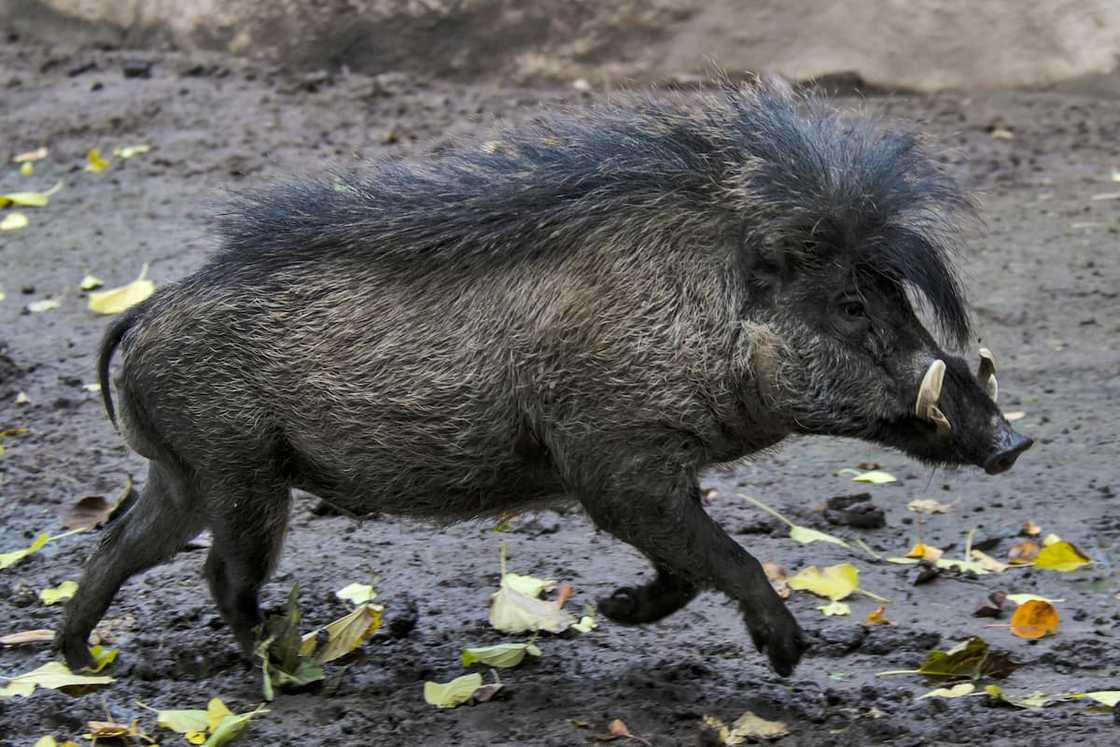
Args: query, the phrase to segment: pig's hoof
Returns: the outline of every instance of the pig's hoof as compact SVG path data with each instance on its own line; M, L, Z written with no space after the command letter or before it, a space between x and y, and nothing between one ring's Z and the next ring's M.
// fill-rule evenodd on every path
M57 649L63 656L69 669L74 673L86 667L93 668L96 664L86 644L86 636L65 636L60 638Z
M781 676L791 675L805 652L809 647L808 642L797 623L787 611L788 619L780 621L776 624L750 628L751 637L757 649L766 654L774 671Z

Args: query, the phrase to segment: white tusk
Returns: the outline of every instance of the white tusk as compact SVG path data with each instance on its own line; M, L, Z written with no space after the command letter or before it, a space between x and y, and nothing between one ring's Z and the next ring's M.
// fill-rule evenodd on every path
M921 382L915 405L915 414L920 418L929 419L929 408L938 406L946 365L941 359L936 359L930 365Z
M946 416L941 412L937 406L931 406L928 411L929 419L936 425L938 433L943 435L951 432L951 426Z
M994 356L990 350L986 348L979 348L979 353L980 361L977 373L977 378L984 387L992 400L996 402L998 395L998 383L995 377L996 366Z

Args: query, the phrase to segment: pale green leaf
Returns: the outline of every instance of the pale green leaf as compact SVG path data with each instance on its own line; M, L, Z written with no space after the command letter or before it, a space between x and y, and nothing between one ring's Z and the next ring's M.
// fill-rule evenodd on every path
M342 600L351 602L356 605L361 605L372 601L377 595L372 585L356 583L351 583L336 592L336 597Z
M62 662L50 662L30 672L8 679L8 684L0 689L0 697L23 696L29 696L37 686L48 689L57 689L63 687L107 684L113 682L114 678L107 676L97 676L74 674Z
M814 542L824 542L849 547L848 543L844 540L835 536L813 529L796 525L791 525L789 535L791 539L803 544L810 544Z
M195 709L193 710L161 710L156 713L159 727L169 729L181 734L186 734L190 732L206 732L208 723L208 711Z
M36 552L44 546L50 538L46 533L39 533L29 547L18 550L0 554L0 569L4 569L14 565L30 555Z
M826 616L842 616L849 615L851 611L849 605L838 601L833 601L826 605L817 608Z
M523 660L527 654L538 658L541 654L540 648L531 643L510 643L479 647L463 648L461 655L461 662L463 666L469 666L475 663L479 663L498 668L508 668L518 666Z
M72 580L67 580L55 587L50 587L42 589L39 593L39 597L42 602L47 605L53 605L68 600L73 597L78 588L78 583Z
M476 690L483 686L483 680L481 674L474 673L458 677L446 683L439 683L427 680L424 685L424 698L427 703L442 708L453 708L470 700Z
M947 688L937 688L922 695L917 699L931 698L929 697L956 698L971 694L975 691L975 685L971 683L963 683Z

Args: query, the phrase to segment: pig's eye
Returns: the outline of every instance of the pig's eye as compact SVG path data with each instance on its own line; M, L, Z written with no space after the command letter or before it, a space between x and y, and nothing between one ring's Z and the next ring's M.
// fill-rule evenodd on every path
M866 316L866 308L861 300L853 298L840 300L839 308L842 314L849 319L853 320L862 318Z

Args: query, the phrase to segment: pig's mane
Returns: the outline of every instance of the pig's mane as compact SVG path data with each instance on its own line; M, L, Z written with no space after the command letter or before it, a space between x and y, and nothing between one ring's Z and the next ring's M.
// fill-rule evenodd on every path
M218 225L223 246L213 266L272 266L313 261L326 254L342 260L389 262L418 271L447 263L507 263L596 244L604 251L629 251L667 238L686 245L699 228L742 243L738 250L769 259L784 258L793 262L827 262L841 255L859 267L912 287L923 297L945 331L962 344L969 336L969 317L953 264L958 216L970 214L973 207L955 182L941 170L917 137L882 128L869 119L843 116L815 97L794 93L781 82L767 81L700 96L675 94L627 96L596 106L541 115L535 121L486 143L463 144L423 161L382 161L358 174L336 174L327 179L288 184L237 197Z

